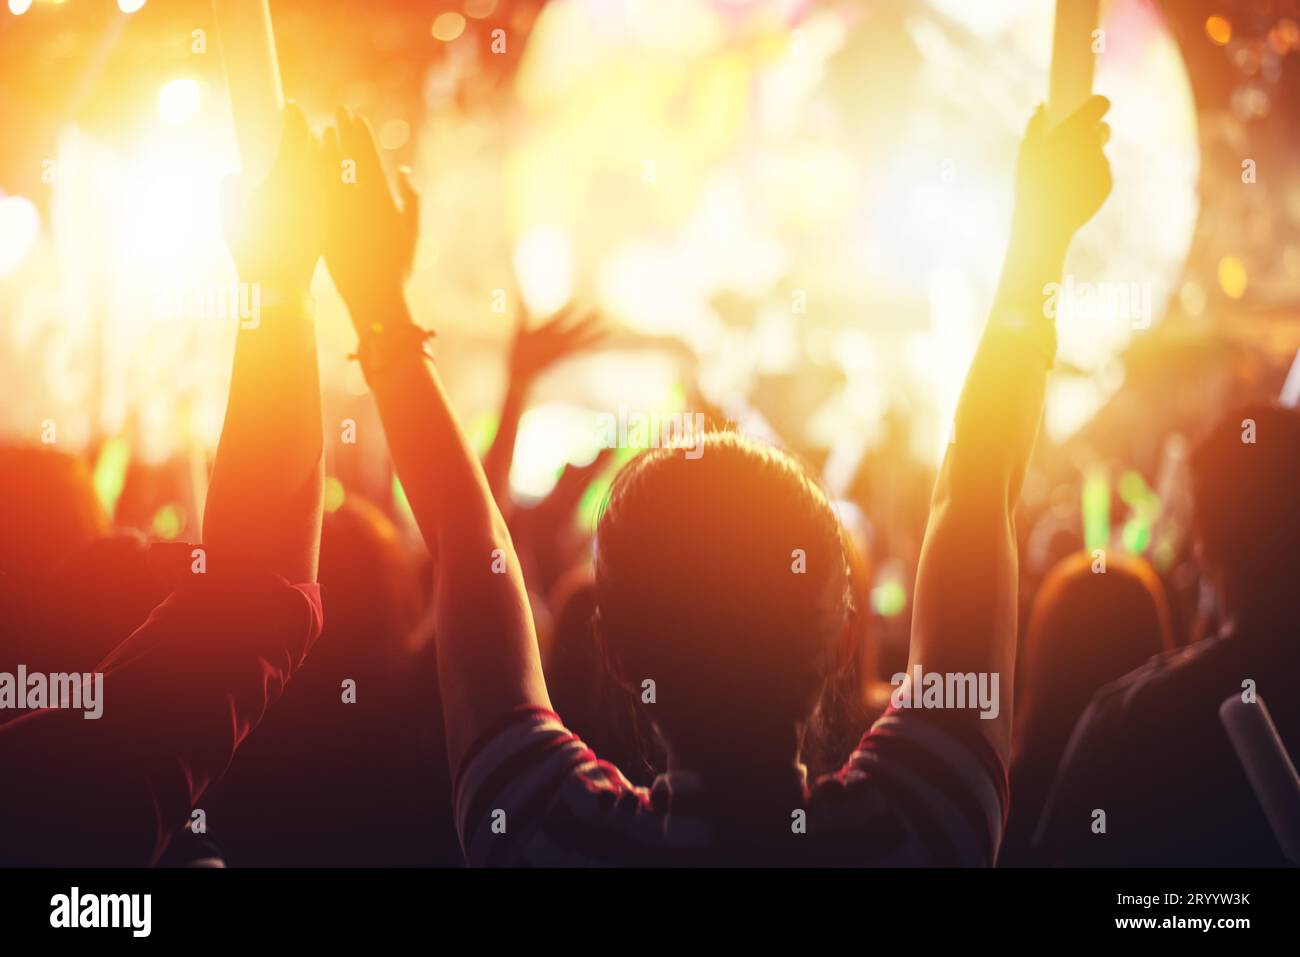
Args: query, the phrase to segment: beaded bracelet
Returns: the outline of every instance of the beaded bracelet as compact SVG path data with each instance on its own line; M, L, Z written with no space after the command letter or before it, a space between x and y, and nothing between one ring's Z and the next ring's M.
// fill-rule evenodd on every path
M358 359L367 378L380 374L388 369L394 358L404 356L409 348L414 348L423 356L433 360L432 350L427 347L428 341L436 337L436 332L410 323L403 323L391 326L377 323L370 327L369 333L359 340L357 352L350 355L349 359Z

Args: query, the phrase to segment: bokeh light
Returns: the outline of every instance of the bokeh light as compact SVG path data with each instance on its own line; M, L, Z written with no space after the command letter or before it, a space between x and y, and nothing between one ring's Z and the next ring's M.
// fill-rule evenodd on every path
M1222 46L1228 45L1232 37L1232 27L1230 22L1222 16L1212 15L1205 20L1205 31L1210 40L1216 44Z
M40 231L40 213L30 200L20 196L0 196L0 277L7 276L15 270L31 250Z
M491 16L495 11L498 5L498 0L466 0L464 7L466 16L477 19L482 19Z
M181 78L170 81L163 86L159 93L158 106L159 117L165 123L175 125L190 123L198 113L200 98L200 88L197 81L189 78Z
M1225 294L1234 299L1240 299L1244 294L1248 284L1248 278L1246 268L1241 259L1232 255L1227 255L1220 260L1218 268L1218 278L1220 286Z
M536 319L574 300L600 310L615 333L613 348L543 379L520 434L513 489L530 499L546 494L563 464L591 456L592 417L622 404L651 414L696 396L822 453L841 473L876 439L886 409L905 403L914 451L933 462L947 444L951 409L996 284L1010 213L1012 168L1025 119L1047 90L1051 4L899 0L862 17L838 5L571 2L547 4L517 42L508 111L498 98L454 97L445 71L481 69L482 44L450 43L502 11L472 0L439 12L428 27L448 60L430 67L423 88L425 113L402 101L363 104L394 164L409 162L424 208L409 293L414 311L462 347L446 376L453 400L468 422L496 411L518 294ZM186 440L210 449L218 435L233 325L222 317L168 318L168 306L234 279L217 212L218 183L238 166L225 100L190 75L163 84L156 103L125 104L149 123L111 137L70 127L60 135L47 234L61 305L46 390L32 389L17 417L52 409L77 422L89 389L99 390L94 423L109 434L134 421L142 456L165 455ZM1197 213L1198 135L1185 65L1156 8L1140 0L1114 0L1102 7L1110 48L1099 60L1097 88L1110 96L1115 193L1074 245L1068 271L1091 282L1148 283L1156 319L1173 293L1193 301L1181 273ZM1077 374L1053 377L1045 425L1054 438L1071 434L1124 381L1115 359L1140 331L1119 315L1104 315L1060 328L1061 359ZM348 321L326 278L318 294L324 385L345 396L363 395ZM42 236L40 220L20 200L0 208L0 266L11 271ZM490 308L498 288L512 301L504 315Z
M459 13L449 11L441 14L434 19L431 29L432 35L435 39L446 42L452 41L461 36L466 27L466 18Z
M518 236L564 236L575 278L590 276L604 307L641 334L679 336L699 355L705 391L718 401L752 386L756 375L791 374L815 361L815 345L856 329L870 358L845 371L844 389L805 416L805 440L853 444L897 395L914 396L918 450L933 461L947 444L950 413L997 280L1010 212L1012 166L1024 122L1045 92L1052 19L1051 4L923 2L890 3L864 23L815 7L798 24L798 43L772 4L752 4L726 12L708 5L679 3L594 16L592 4L556 4L542 10L517 79L530 133L506 163L511 217ZM1139 0L1116 0L1102 9L1111 47L1098 63L1097 90L1110 96L1115 195L1076 241L1067 270L1094 283L1148 284L1156 319L1177 287L1197 216L1198 144L1193 100L1182 57L1154 7ZM1051 436L1064 438L1089 418L1123 379L1100 374L1136 334L1132 318L1106 310L1085 322L1061 323L1061 359L1089 376L1052 382L1046 425ZM624 382L644 378L650 361L628 357ZM813 305L801 316L788 306L795 289ZM735 301L752 320L728 314Z
M405 146L410 137L410 125L403 119L393 119L383 124L378 133L379 143L383 149L392 150L397 150Z

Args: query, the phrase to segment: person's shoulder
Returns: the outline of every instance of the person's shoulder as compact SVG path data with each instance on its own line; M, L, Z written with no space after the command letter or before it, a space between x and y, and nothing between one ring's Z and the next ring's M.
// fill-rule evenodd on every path
M214 667L213 675L224 674L227 666L241 667L249 661L271 661L287 673L295 671L324 629L320 587L316 582L294 583L268 570L223 563L221 554L214 556L199 544L173 542L149 544L145 559L163 595L139 625L100 664L106 671L149 655L160 654L178 664L186 660L192 670Z
M1211 795L1223 795L1229 775L1239 775L1239 767L1224 737L1218 715L1218 705L1231 691L1250 648L1238 638L1223 634L1154 656L1143 665L1100 689L1081 717L1064 755L1035 843L1057 862L1116 865L1178 861L1204 827L1193 818L1204 813ZM1107 808L1112 815L1112 834L1124 838L1104 844L1090 839L1092 831L1073 829L1095 808Z
M1096 721L1105 718L1119 719L1135 712L1162 707L1165 701L1185 699L1191 689L1218 675L1225 660L1232 657L1237 649L1237 642L1225 633L1203 639L1191 645L1163 652L1151 657L1147 662L1098 691L1089 710Z
M663 816L653 808L647 791L633 786L617 767L601 759L549 709L531 706L516 709L485 730L462 758L452 790L456 824L467 860L473 865L536 864L567 866L633 859L661 840L663 825L646 821Z
M957 864L968 865L991 864L1000 841L1008 802L1006 769L981 729L951 712L890 709L873 724L838 773L821 778L812 790L809 828L838 845L837 861L858 864Z

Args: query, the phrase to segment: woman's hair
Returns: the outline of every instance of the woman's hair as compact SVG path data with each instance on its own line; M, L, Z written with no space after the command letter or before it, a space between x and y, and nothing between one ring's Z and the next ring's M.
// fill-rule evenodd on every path
M1089 552L1076 552L1052 566L1034 598L1025 637L1017 687L1020 692L1015 722L1011 774L1012 803L999 859L1007 867L1040 863L1030 845L1072 731L1096 692L1159 653L1174 646L1169 610L1161 582L1147 561L1121 553L1106 552L1104 566Z
M786 454L732 433L708 433L694 449L666 448L645 452L617 475L597 528L595 550L596 628L608 664L622 683L644 702L652 699L649 715L669 738L707 745L710 733L730 738L742 732L781 728L806 720L836 665L850 610L849 574L840 526L827 498L799 464Z
M1222 417L1194 447L1189 462L1193 485L1197 531L1208 560L1228 576L1236 592L1271 602L1278 598L1294 597L1294 573L1300 557L1300 494L1297 490L1297 472L1300 468L1300 411L1270 403L1255 403L1237 409Z
M612 680L593 632L596 598L592 569L589 562L576 566L558 580L548 597L548 605L554 609L554 629L549 654L543 657L548 694L553 708L567 726L604 759L612 762L635 784L648 785L662 765L662 755L644 714L638 712L630 696Z
M1021 751L1032 742L1051 742L1050 751L1062 749L1078 717L1098 690L1174 645L1170 613L1162 584L1151 566L1140 558L1107 551L1103 572L1091 553L1079 552L1061 561L1049 571L1035 597L1027 627L1019 685L1023 691L1017 738Z
M1022 690L1015 720L1011 778L1012 804L1000 859L1009 866L1036 862L1028 848L1071 733L1096 692L1174 644L1169 609L1160 580L1147 561L1120 553L1106 552L1104 566L1091 553L1079 552L1060 561L1049 571L1035 597L1029 618L1017 685Z
M450 780L445 764L436 676L425 671L426 661L407 642L422 612L417 566L391 521L373 504L350 491L341 507L323 518L319 576L326 619L322 636L255 733L240 748L238 759L210 798L213 818L225 822L218 839L233 865L363 866L450 863L459 857L450 828ZM344 703L345 681L356 696Z
M316 658L329 658L337 654L350 656L399 658L422 614L422 598L417 568L393 523L374 505L356 493L349 493L340 508L325 516L322 527L319 575L327 610L324 637L312 655Z

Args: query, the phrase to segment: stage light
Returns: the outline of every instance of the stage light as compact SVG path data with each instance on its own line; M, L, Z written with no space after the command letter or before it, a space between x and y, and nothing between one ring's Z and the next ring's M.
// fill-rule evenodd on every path
M336 476L326 476L323 491L323 506L326 513L333 513L338 511L344 503L346 496L346 491L342 482Z
M147 462L158 462L190 443L211 450L221 430L228 359L224 357L238 325L225 315L210 314L208 290L228 287L235 275L221 237L217 199L220 176L238 167L233 140L226 129L206 129L193 124L181 127L146 126L138 138L110 144L72 127L59 137L56 159L59 171L50 202L50 256L64 267L67 308L59 319L59 345L50 361L48 393L55 395L95 388L97 428L102 434L117 435L132 421L132 454ZM92 298L83 276L102 277L103 289ZM101 362L102 375L91 384L86 371ZM191 311L188 302L198 302L202 316Z
M870 603L873 611L883 617L891 617L900 613L907 607L908 595L901 566L896 560L888 560L881 567L876 577L876 581L870 592Z
M452 41L461 36L466 27L466 19L462 14L454 12L444 12L435 19L432 25L431 31L434 38L446 42Z
M858 402L868 394L903 394L912 402L916 447L934 456L946 449L957 393L995 289L1008 232L1016 149L1027 118L1046 93L1053 5L1017 0L898 0L867 29L827 6L798 19L798 43L784 24L740 50L728 42L735 24L709 4L636 5L591 15L582 5L547 4L538 17L515 82L527 126L504 169L515 236L555 226L569 235L574 281L594 285L602 304L621 325L652 336L679 336L699 355L701 386L718 394L745 389L768 367L800 368L818 341L833 341L846 322L868 335L879 360L876 372L846 370L844 392ZM1124 47L1098 59L1096 89L1111 98L1113 196L1077 239L1066 271L1091 283L1140 284L1149 291L1153 324L1179 286L1196 218L1199 156L1195 110L1185 64L1159 10L1140 0L1112 0L1100 25ZM1087 373L1050 384L1046 431L1059 442L1090 418L1120 383L1106 370L1143 329L1105 298L1100 316L1059 323L1060 358ZM852 444L865 427L837 397L808 419L803 440ZM606 392L595 367L581 370L585 389L598 404L652 373L645 363ZM794 317L798 334L778 342L770 309L790 309L791 290L806 296L808 312ZM665 50L694 64L690 72L663 65ZM448 250L437 268L456 270L455 253Z
M1178 296L1179 303L1185 315L1194 318L1204 314L1207 298L1204 288L1199 281L1190 277L1180 288Z
M131 453L127 440L119 436L105 441L96 460L92 475L92 481L97 497L108 515L114 515L117 503L125 484Z
M133 13L141 9L145 4L146 0L118 0L118 6L120 11L127 14Z
M495 11L498 4L498 0L466 0L464 5L465 13L469 18L482 19L489 17Z
M485 409L473 416L462 424L470 447L481 457L485 456L493 441L499 428L500 418L498 411Z
M1107 548L1110 537L1110 514L1111 492L1108 478L1104 469L1094 466L1087 470L1081 492L1081 509L1085 547L1090 550Z
M1136 507L1154 494L1148 486L1140 473L1132 469L1123 473L1118 484L1118 493L1122 501L1131 507Z
M790 18L767 16L781 1L751 4L755 17L734 17L736 5L672 0L663 4L546 4L519 55L517 114L447 101L435 124L392 113L375 125L383 148L409 150L428 209L415 257L414 306L446 311L449 326L476 324L485 369L488 339L500 348L510 335L510 317L489 314L485 292L509 284L508 256L526 302L542 315L578 291L618 328L695 354L689 371L675 350L612 351L549 379L541 403L563 399L571 408L529 420L520 441L528 464L515 483L534 497L550 489L557 467L590 443L568 425L572 409L655 408L669 385L688 377L710 399L750 394L765 373L838 376L844 388L807 416L800 439L821 448L861 446L892 396L903 397L912 411L913 447L937 456L947 445L952 408L996 280L1009 217L1015 147L1033 104L1045 94L1051 6L1023 0L899 0L867 27L827 4ZM103 327L68 338L105 343L104 427L112 434L127 410L189 394L212 422L200 444L216 442L228 370L215 360L234 329L218 320L184 323L177 338L156 334L153 305L160 291L230 282L232 271L215 212L218 180L238 166L233 140L195 76L163 86L147 144L102 144L103 158L77 166L61 155L48 235L61 262L98 257L112 287L107 310L65 320ZM1111 97L1116 194L1075 243L1073 271L1089 281L1150 283L1155 321L1179 282L1195 216L1199 151L1186 68L1157 9L1141 0L1112 0L1103 24L1124 47L1098 59L1097 87ZM1105 321L1061 323L1061 358L1087 374L1053 378L1046 415L1049 435L1064 438L1109 396L1122 349L1138 331L1108 316ZM12 270L44 228L32 207L11 204L0 220L0 271ZM436 40L452 42L510 5L464 0L425 23ZM355 362L323 369L328 386L360 394L366 387ZM454 398L472 413L496 401L468 375ZM102 223L103 251L90 242L84 222ZM1227 271L1229 287L1245 290L1245 265ZM556 457L534 450L550 441L575 443ZM154 439L163 447L175 423L159 418ZM876 53L910 50L898 64ZM352 333L339 309L339 336Z
M0 277L6 276L15 270L32 248L40 229L40 217L36 207L30 200L19 196L0 196Z
M885 617L891 617L899 613L906 607L907 597L906 589L902 584L895 582L890 582L871 589L871 602L873 610L878 614Z
M31 8L32 0L8 0L8 8L11 13L16 16L26 13Z
M526 232L517 242L514 257L515 273L529 312L535 315L544 316L555 312L565 305L572 293L572 250L569 236L564 230L553 227L539 227ZM517 304L511 303L510 308L516 308Z
M1218 264L1218 278L1220 286L1225 294L1234 299L1240 299L1245 293L1248 283L1248 276L1244 263L1236 256L1229 255L1223 257Z
M429 237L421 236L417 241L413 264L413 272L423 272L432 268L437 263L439 251L437 242ZM368 390L363 389L363 393Z
M160 90L158 104L159 116L163 122L172 125L181 125L191 122L197 115L200 97L199 83L192 79L185 78L169 81Z
M144 270L152 263L157 274L151 277L151 283L159 282L167 274L188 275L201 258L199 251L205 243L222 244L217 208L219 169L197 157L198 146L190 144L175 148L156 144L139 151L121 168L117 183L120 206L113 221L116 237L134 252L134 258Z
M1270 38L1279 54L1284 54L1290 50L1300 48L1300 25L1293 18L1283 18L1270 32Z
M151 524L151 530L157 537L167 541L176 540L185 526L186 518L184 509L179 504L168 504L159 509L153 517Z
M1232 39L1232 27L1230 22L1224 17L1212 15L1205 21L1205 31L1210 40L1217 45L1224 46Z
M382 148L388 150L398 150L408 142L410 135L410 126L406 121L399 119L393 119L383 124L379 133L379 141Z
M595 418L588 409L566 402L550 402L530 409L521 417L515 453L510 472L510 486L515 495L525 502L535 502L545 497L553 488L565 465L570 462L591 462L599 450Z
M1130 519L1124 524L1122 532L1122 542L1126 551L1133 554L1143 554L1149 546L1151 538L1151 529L1150 522L1144 517L1135 517Z

